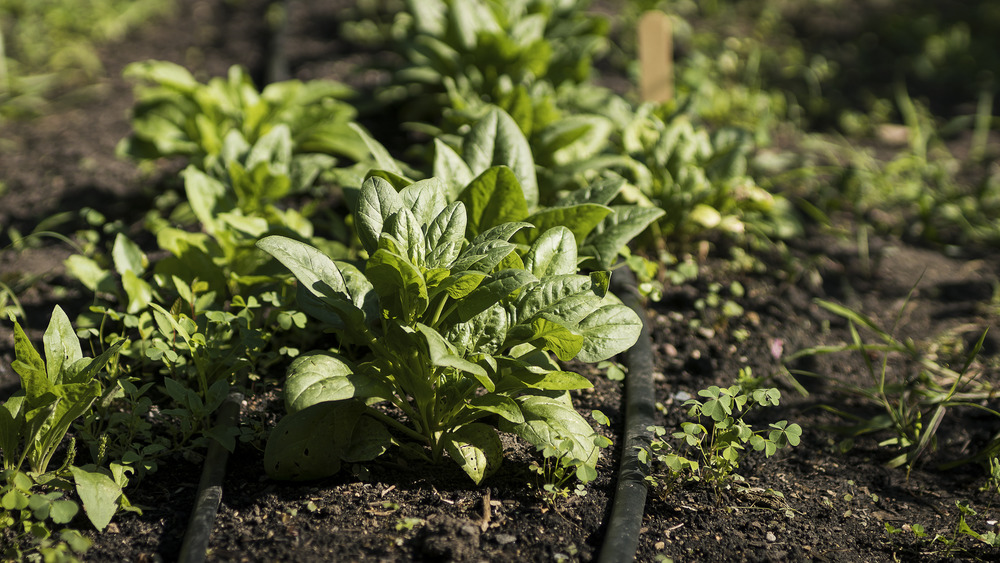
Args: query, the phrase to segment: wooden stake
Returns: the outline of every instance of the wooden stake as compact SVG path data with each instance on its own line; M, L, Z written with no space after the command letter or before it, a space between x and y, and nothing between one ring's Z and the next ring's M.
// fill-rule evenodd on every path
M669 16L659 11L649 11L641 16L638 26L638 36L640 71L640 94L643 101L656 102L663 102L671 99L673 95L672 29Z

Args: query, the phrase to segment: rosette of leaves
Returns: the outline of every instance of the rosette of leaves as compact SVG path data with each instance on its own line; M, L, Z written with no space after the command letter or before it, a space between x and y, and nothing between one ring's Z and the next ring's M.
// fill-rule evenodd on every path
M623 153L632 159L632 164L619 168L628 181L624 196L630 201L664 210L665 214L658 223L661 234L675 239L686 240L711 230L735 234L753 231L781 238L792 237L801 230L787 199L763 189L748 173L748 158L754 147L751 135L741 129L727 128L712 132L696 126L681 114L667 120L658 114L653 106L644 106L638 111L634 120L624 129L621 139Z
M424 103L408 104L409 110L419 106L425 115L440 115L440 107L461 107L477 99L488 100L512 112L512 107L532 100L519 95L519 90L543 81L557 88L564 84L574 85L584 83L590 76L593 58L604 49L609 25L605 19L586 12L586 0L557 1L547 0L414 0L406 2L408 9L397 16L397 27L404 30L400 50L411 64L396 72L395 80L410 89L417 85L420 94L410 98ZM551 109L550 97L540 96L533 99L538 102L538 114Z
M227 135L235 129L249 144L254 144L278 125L287 125L291 132L294 153L322 153L359 161L369 156L369 150L355 129L356 109L344 100L354 94L350 87L334 81L320 80L305 82L294 80L272 83L259 92L246 71L240 65L231 67L226 78L216 77L203 84L197 81L188 70L174 63L150 60L130 64L124 71L125 76L139 82L135 93L137 101L133 109L133 133L119 144L118 152L140 159L153 159L170 156L185 156L202 169L209 168L222 152Z
M514 172L502 167L487 169L449 204L447 183L433 177L398 189L382 177L373 175L363 184L354 213L356 232L369 258L357 266L332 259L307 244L279 236L266 237L257 244L289 268L298 280L299 308L323 322L336 337L337 353L319 350L296 359L289 368L284 395L288 413L271 434L265 453L265 468L273 478L310 479L337 473L342 463L372 460L396 442L407 452L438 462L447 454L478 484L501 464L502 449L498 431L512 432L535 446L566 449L567 439L581 479L593 478L602 440L572 405L568 391L592 386L582 375L561 369L554 360L601 361L631 346L638 337L641 320L607 291L610 273L579 274L576 237L568 227L550 226L524 246L511 241L518 233L535 228L528 222L502 220L509 205L523 211L523 199L501 197L522 192Z
M572 231L585 265L597 269L610 269L623 247L665 213L661 209L631 205L612 205L626 183L618 176L598 180L578 189L548 194L543 203L532 147L513 117L501 109L494 107L472 125L467 134L453 143L435 138L434 175L446 184L448 201L464 201L469 211L469 228L473 235L509 221L524 221L534 225L536 229L519 231L512 236L515 243L530 244L550 227L564 226ZM561 150L567 150L567 162L583 159L591 152L583 147L573 148L572 142L566 142ZM582 123L580 131L586 130L587 125Z
M190 164L182 173L186 197L186 205L200 224L200 229L196 232L174 226L162 220L149 222L160 247L172 255L157 262L156 273L164 277L177 276L191 283L196 279L206 281L218 295L237 292L239 285L251 285L270 280L276 269L266 267L271 260L254 246L256 241L267 234L280 234L306 240L313 236L313 225L303 213L293 208L279 205L291 195L303 193L311 187L323 168L330 165L334 159L320 154L294 154L292 135L289 128L282 124L275 127L251 146L237 130L227 135L218 159L207 171Z

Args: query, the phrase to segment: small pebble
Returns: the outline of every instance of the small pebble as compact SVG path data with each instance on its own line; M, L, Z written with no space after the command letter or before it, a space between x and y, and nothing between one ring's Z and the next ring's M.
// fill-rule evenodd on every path
M774 542L776 541L776 537L771 531L767 532L765 537L768 542Z
M516 541L516 537L512 535L508 534L498 534L495 538L498 544L502 545L506 545L512 543Z

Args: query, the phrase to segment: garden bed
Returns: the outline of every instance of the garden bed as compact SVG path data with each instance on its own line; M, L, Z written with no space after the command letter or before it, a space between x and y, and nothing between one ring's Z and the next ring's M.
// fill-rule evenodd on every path
M899 340L910 339L943 363L961 363L984 329L997 320L1000 256L994 252L943 252L919 243L882 234L861 240L835 235L821 226L807 226L805 235L787 243L785 254L770 250L752 252L753 260L734 261L731 242L719 236L696 248L697 277L666 278L661 300L647 303L646 319L652 335L658 424L673 432L687 417L684 401L711 385L729 387L744 366L782 392L781 405L753 415L755 426L785 419L802 427L801 443L769 458L747 451L737 471L749 484L716 490L706 484L665 478L649 491L637 555L639 561L833 561L993 559L996 549L957 532L960 501L976 512L963 517L976 533L999 532L1000 491L982 491L987 476L976 462L941 471L936 465L974 454L1000 432L999 418L970 407L949 408L938 431L937 451L923 455L912 470L884 467L898 452L876 445L886 434L858 437L849 449L832 429L844 422L823 405L866 416L878 414L872 403L842 392L836 383L870 384L862 355L847 353L786 359L799 350L853 340L846 320L815 303L817 299L841 303L887 329L898 323ZM527 469L537 453L522 442L504 438L504 466L478 487L454 464L434 466L393 455L347 467L335 477L298 484L266 478L262 435L238 444L230 459L207 559L223 561L503 561L592 561L600 554L613 499L624 423L623 383L583 364L576 369L594 381L594 389L572 392L579 412L603 411L612 423L599 431L613 440L584 495L544 501L536 475ZM115 156L115 145L130 132L131 84L119 77L126 64L151 57L185 64L202 79L223 74L231 64L243 64L262 79L267 32L261 24L266 2L219 3L185 0L171 19L158 22L101 52L108 76L99 97L29 121L5 123L0 131L0 169L6 190L0 198L0 225L28 235L41 219L68 212L66 221L49 229L66 233L82 227L75 212L85 206L130 225L130 233L142 237L141 217L162 188L176 187L178 166L171 160L142 171ZM142 514L119 513L103 533L87 532L93 542L87 561L169 561L177 558L195 499L203 458L196 452L170 460L125 493ZM364 89L380 83L382 76L366 67L384 55L354 48L334 35L344 3L333 2L312 9L295 2L286 48L293 74L300 79L333 78ZM61 263L72 251L55 240L43 238L0 255L5 280L15 285L26 315L19 322L37 339L54 304L61 304L72 319L92 298L64 273ZM280 372L261 380L241 407L242 426L269 429L283 413ZM1000 384L1000 338L991 331L971 369L988 388ZM1 328L0 397L18 389L10 323ZM740 305L743 314L729 315L704 299L711 293ZM894 381L911 376L914 365L892 362L887 376ZM383 140L393 127L368 116L366 125ZM996 397L975 398L977 404L997 409ZM833 377L789 376L788 368ZM913 525L922 526L929 538L915 536Z

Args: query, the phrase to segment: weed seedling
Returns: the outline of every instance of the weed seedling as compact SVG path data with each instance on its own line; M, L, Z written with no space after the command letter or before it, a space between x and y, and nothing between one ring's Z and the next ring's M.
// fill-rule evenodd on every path
M769 424L768 428L756 430L743 419L752 410L779 405L780 391L774 388L764 388L747 391L737 384L724 389L714 385L697 393L703 400L692 398L684 403L692 420L681 423L681 430L670 434L674 439L682 441L683 445L680 450L661 438L667 434L663 427L649 427L656 436L651 443L651 452L658 465L648 479L655 486L673 483L679 480L709 483L718 494L733 481L743 481L742 477L735 473L743 451L748 444L756 451L764 451L766 458L774 455L778 449L799 444L802 430L799 425L784 420ZM640 455L640 460L647 464L651 461L644 450Z

